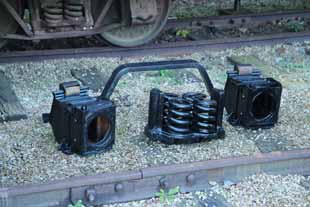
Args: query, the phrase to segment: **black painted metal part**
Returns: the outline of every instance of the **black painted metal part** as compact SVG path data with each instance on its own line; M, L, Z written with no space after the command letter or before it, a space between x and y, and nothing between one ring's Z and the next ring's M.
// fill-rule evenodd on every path
M115 104L109 99L122 76L130 72L137 72L186 69L197 69L200 73L213 101L209 103L217 103L213 106L217 111L216 120L214 123L217 127L217 132L208 134L207 138L212 138L219 134L223 134L222 124L222 120L224 104L224 94L223 90L215 89L209 77L205 68L197 62L192 60L178 60L176 61L148 62L146 63L135 63L122 65L115 69L106 84L102 93L99 97L91 97L87 95L88 87L82 87L76 82L69 82L60 84L60 90L53 93L54 97L51 113L43 115L44 121L51 124L57 142L61 144L61 150L66 153L76 153L82 155L88 155L103 152L111 149L115 139ZM148 131L147 135L152 138L156 135ZM188 94L184 96L188 99L194 97ZM155 129L149 124L148 127L152 132ZM197 139L202 137L191 134ZM154 101L151 105L157 104ZM200 107L197 103L195 106Z
M223 104L223 94L220 92L210 100L206 99L207 96L201 93L186 93L180 96L180 95L169 93L164 93L157 89L153 89L151 92L150 99L149 118L148 125L145 130L147 136L156 141L160 141L167 144L182 144L186 143L189 144L217 138L223 138L225 134L222 126Z
M227 72L228 77L225 88L225 107L228 114L228 120L230 124L244 126L242 127L255 129L260 128L271 128L277 123L280 106L282 90L282 84L272 78L266 78L262 77L261 71L252 67L251 65L236 65L234 71Z
M54 99L52 106L51 113L43 115L44 122L48 122L51 124L56 140L60 145L60 150L66 154L76 153L83 156L106 151L112 148L115 138L115 106L112 101L91 97L88 94L89 89L86 87L81 87L78 82L74 81L60 84L59 91L53 92Z
M143 63L129 64L118 67L113 73L111 78L107 83L101 96L101 98L105 99L109 99L121 76L129 72L155 71L156 70L169 70L192 69L197 69L199 72L210 95L212 100L216 101L217 105L216 106L217 113L216 118L216 123L217 131L213 133L203 134L196 133L192 133L185 135L180 136L176 134L163 135L162 132L156 123L157 123L158 114L151 114L148 124L145 129L145 134L149 137L154 140L160 140L166 143L172 143L185 142L193 142L199 140L215 138L224 136L224 131L222 127L222 122L224 103L224 91L214 88L206 69L202 65L197 62L193 60L179 60L175 61L167 61L148 63ZM150 102L150 107L155 110L156 110L159 100L151 99Z

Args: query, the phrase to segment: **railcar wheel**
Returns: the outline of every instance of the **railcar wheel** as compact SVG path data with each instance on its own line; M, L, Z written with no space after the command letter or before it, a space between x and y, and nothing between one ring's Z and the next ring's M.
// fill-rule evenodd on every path
M0 34L3 34L14 33L17 31L18 27L18 25L10 13L0 4ZM14 8L21 14L22 6L19 0L13 1L9 0L11 1L8 1L12 6ZM7 41L6 39L1 39L0 37L0 48L4 46L5 45Z
M132 47L142 45L149 42L157 36L160 32L166 23L168 17L170 4L171 4L170 0L150 0L153 1L157 1L157 7L158 13L154 22L150 24L142 25L132 25L119 28L111 29L107 31L101 33L101 35L107 42L117 46L126 47Z

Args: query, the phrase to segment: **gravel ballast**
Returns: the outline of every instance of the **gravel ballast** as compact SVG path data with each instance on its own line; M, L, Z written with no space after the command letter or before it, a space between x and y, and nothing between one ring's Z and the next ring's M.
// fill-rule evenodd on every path
M12 80L16 93L29 116L28 120L0 124L0 187L4 187L30 183L39 183L81 175L93 175L98 173L115 172L160 165L233 157L277 150L301 149L310 147L309 136L310 107L309 103L310 59L306 53L307 43L303 44L256 47L247 47L216 52L207 52L181 57L164 57L148 57L140 59L112 59L102 58L71 60L59 60L29 63L0 65L0 70L4 71ZM108 76L113 69L120 64L131 62L150 61L185 58L192 58L207 66L210 76L216 87L223 88L226 78L226 70L234 67L227 61L226 56L247 55L254 55L272 68L272 70L263 70L266 76L273 77L282 82L284 87L279 123L273 129L253 131L231 126L224 120L224 126L226 133L226 139L190 145L175 145L169 146L151 141L142 134L147 121L148 111L149 92L153 87L157 87L166 92L176 92L180 93L188 91L204 92L204 88L197 72L186 71L179 74L169 73L145 73L128 75L121 80L112 97L117 105L117 119L116 144L110 152L90 157L80 157L76 155L67 156L58 151L50 125L42 123L41 114L49 112L52 101L51 91L56 90L60 82L74 80L71 74L70 69L85 71L94 68ZM97 95L99 91L94 91L92 95Z
M234 5L234 0L176 0L173 7L171 16L175 16L181 18L202 16L211 15L217 15L219 9L232 9ZM248 12L250 11L255 13L259 13L269 11L289 10L309 8L310 7L309 3L305 0L275 0L277 1L271 0L241 0L242 9L241 13L246 11Z

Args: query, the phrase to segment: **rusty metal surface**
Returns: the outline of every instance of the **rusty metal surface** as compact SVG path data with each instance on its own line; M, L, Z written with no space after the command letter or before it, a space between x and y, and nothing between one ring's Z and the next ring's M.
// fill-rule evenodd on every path
M232 48L249 45L260 45L284 43L288 43L292 42L310 40L310 32L300 32L298 33L290 33L272 34L246 38L233 38L209 40L205 40L182 42L148 45L138 47L128 48L105 47L91 48L65 49L53 50L40 50L17 52L10 52L0 53L0 63L5 63L27 61L34 61L47 59L93 57L127 57L151 55L176 55L202 51L210 49L219 49ZM207 25L216 25L226 27L232 25L240 24L251 23L256 23L278 19L282 19L300 17L310 17L310 13L309 9L304 11L294 11L283 13L264 13L257 15L252 14L250 15L223 16L198 18L183 20L169 20L166 26L166 30L173 27L181 27L198 24ZM102 30L96 27L95 29L81 32L58 32L51 34L44 34L35 36L36 39L60 38L64 36L68 36L68 33L72 36L91 35ZM23 39L24 37L20 35L13 35L12 38ZM28 37L28 41L32 38Z
M100 27L101 24L102 26L102 23L108 12L113 2L113 0L108 0L106 4L103 9L102 9L100 14L95 23L94 28Z
M280 175L295 174L306 175L310 175L310 148L304 150L288 151L267 153L265 154L260 153L253 156L249 156L189 163L173 165L154 167L127 172L105 174L92 176L71 178L66 180L52 182L47 184L22 186L0 189L0 207L61 206L67 205L71 202L75 202L82 199L85 204L92 205L131 201L153 197L160 189L165 188L169 189L176 186L180 187L182 193L207 189L210 181L222 182L226 180L237 182L245 177L260 173L264 173Z
M298 33L285 33L273 35L266 35L257 37L243 38L233 38L221 40L210 40L194 41L170 43L155 45L147 45L138 47L128 48L106 47L86 48L72 49L40 50L16 52L4 52L0 53L0 63L12 63L30 61L40 61L50 59L81 58L84 57L92 58L97 57L115 57L119 58L128 57L136 57L150 55L158 55L162 56L169 55L176 55L189 54L196 52L212 49L213 50L217 50L231 48L237 48L242 46L265 45L273 45L281 43L287 43L310 40L310 32L302 32Z
M148 24L153 23L156 21L156 17L158 14L158 9L157 2L155 1L134 0L133 0L130 0L130 6L132 23L135 24Z
M210 26L223 27L227 27L239 25L245 25L249 24L254 25L264 22L268 21L283 20L301 18L310 18L310 10L303 10L301 11L297 11L275 12L264 12L257 14L242 14L238 15L218 16L200 17L188 19L170 19L167 23L166 28L185 27L199 25Z
M94 21L92 18L88 17L90 13L89 9L90 5L85 5L86 22L82 21L80 26L74 29L59 31L57 30L45 31L46 28L42 27L42 18L36 14L40 6L36 0L30 7L30 8L33 19L31 23L33 28L34 33L28 29L27 25L22 21L13 8L9 10L16 20L25 31L26 35L20 34L0 34L0 38L13 39L33 40L37 40L57 38L76 37L93 35L101 33L115 27L115 24L102 26L102 23L113 1L108 1L104 8L102 10L99 16L95 21L94 27L91 27ZM268 12L257 14L231 15L232 16L214 16L198 18L184 19L179 20L173 19L169 20L165 27L166 29L178 27L183 27L199 25L209 26L224 27L236 26L237 25L258 24L267 21L301 18L310 17L310 10L304 10L302 11L293 11L272 13ZM150 11L146 12L140 9L134 9L137 13L135 17L137 19L141 22L144 17L146 22L151 22L153 21L154 11ZM61 21L61 26L68 26L71 24ZM4 0L0 2L0 3L6 5L7 5ZM151 6L147 6L146 8L151 8ZM146 15L150 13L152 15Z
M112 5L117 1L108 0L105 5L101 8L101 4L92 4L95 2L88 0L60 0L56 1L44 0L31 0L27 1L27 8L29 8L30 20L29 25L14 8L9 4L7 0L1 0L0 3L14 19L22 29L22 33L9 32L0 34L0 39L12 39L35 40L61 38L84 36L99 34L117 26L140 24L144 25L153 23L158 19L157 5L156 1L150 1L132 0L128 6L124 8L126 13L131 14L128 17L123 14L119 14L119 18L120 22L116 22L110 17L112 12L117 13ZM100 12L97 18L93 18L95 14L93 10L95 6L99 6ZM124 18L131 20L124 24Z
M14 19L19 25L25 33L26 35L31 36L33 34L31 30L28 27L21 17L19 13L16 11L14 7L12 7L10 3L9 4L7 0L1 0L0 2L1 6L2 4L12 16Z
M15 13L21 14L23 6L23 2L19 1L10 1L9 5L7 1L0 1L0 25L1 25L0 29L0 33L14 33L18 30L19 25L13 16L8 10L9 9L11 9L15 11ZM6 44L7 42L7 40L5 39L1 39L1 34L0 35L0 48Z

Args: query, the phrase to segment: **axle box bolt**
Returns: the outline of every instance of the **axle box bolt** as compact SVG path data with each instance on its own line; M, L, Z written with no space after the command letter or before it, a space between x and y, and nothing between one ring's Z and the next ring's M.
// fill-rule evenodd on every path
M194 183L196 178L194 174L191 174L187 176L186 179L187 183L191 185Z
M119 183L115 185L115 192L120 192L124 191L124 185L120 183Z
M96 198L96 191L93 189L87 189L86 192L86 196L87 200L91 203L95 202Z
M168 182L166 178L161 178L159 181L159 183L160 187L164 189L168 188Z

